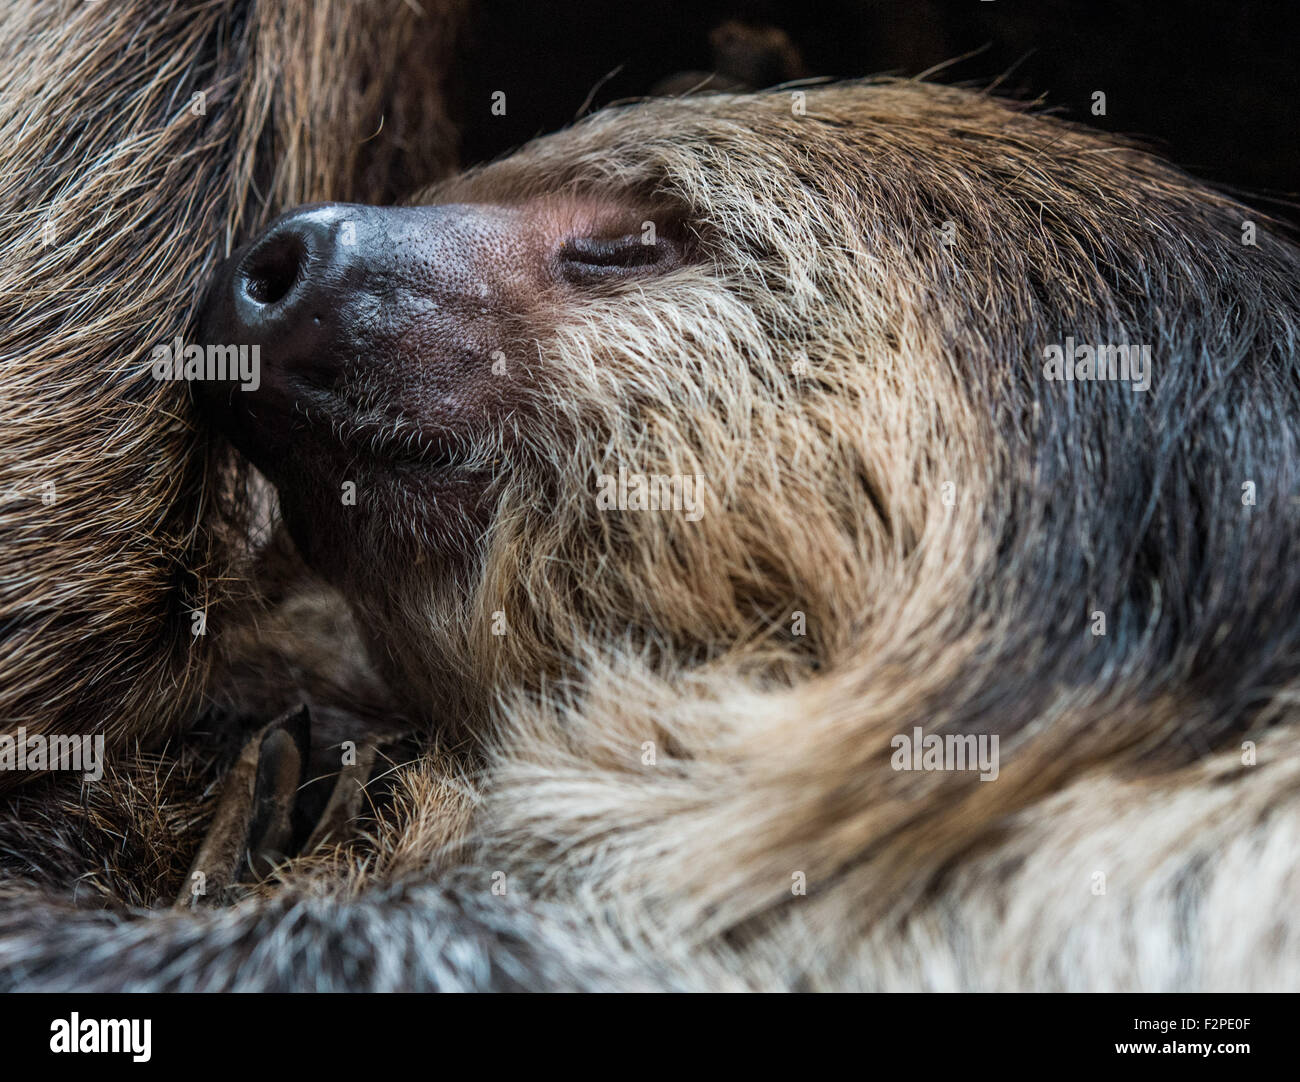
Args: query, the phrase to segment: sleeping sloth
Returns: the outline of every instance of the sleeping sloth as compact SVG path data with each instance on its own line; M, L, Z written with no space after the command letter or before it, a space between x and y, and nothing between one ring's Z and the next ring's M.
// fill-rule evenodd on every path
M289 212L232 259L211 287L196 341L258 348L259 386L201 382L203 409L275 486L287 529L304 561L342 595L386 689L423 731L470 741L469 761L447 771L432 750L398 769L365 858L323 867L310 853L281 867L274 885L228 909L114 914L12 904L0 916L0 977L27 988L136 989L1254 989L1295 987L1300 956L1291 904L1300 886L1300 517L1300 253L1267 220L1133 146L960 89L892 81L652 102L610 109L392 208L323 204Z

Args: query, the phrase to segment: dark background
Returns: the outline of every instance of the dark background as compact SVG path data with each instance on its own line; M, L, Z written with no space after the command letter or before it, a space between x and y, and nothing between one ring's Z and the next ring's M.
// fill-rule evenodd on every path
M724 2L709 0L476 0L451 86L465 165L491 159L535 136L572 122L592 92L595 106L648 93L658 81L677 72L714 70L709 31L728 20L782 28L801 52L808 75L848 77L887 73L910 76L981 49L932 76L939 81L987 86L1002 75L999 92L1023 99L1041 98L1060 115L1141 138L1191 171L1244 195L1264 209L1300 222L1300 140L1297 136L1297 104L1300 100L1300 6L1289 0L1144 4L1142 0L1065 3L1054 0L756 0ZM490 97L497 89L507 93L507 116L490 116ZM1091 116L1091 93L1106 91L1108 116Z

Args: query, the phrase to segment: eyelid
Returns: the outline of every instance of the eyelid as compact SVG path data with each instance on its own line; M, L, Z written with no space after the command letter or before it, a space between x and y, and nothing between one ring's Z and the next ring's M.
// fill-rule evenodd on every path
M682 254L678 243L661 236L646 244L641 233L635 233L616 237L598 237L582 236L570 238L561 244L556 255L560 274L571 281L584 282L626 277L641 273L661 272L681 264Z

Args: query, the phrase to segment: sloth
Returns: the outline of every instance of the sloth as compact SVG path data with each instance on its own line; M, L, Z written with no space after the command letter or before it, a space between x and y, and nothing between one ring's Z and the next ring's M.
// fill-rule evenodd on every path
M296 858L236 905L196 912L89 911L50 895L0 905L0 980L14 987L153 990L846 989L1274 989L1296 986L1300 795L1298 518L1300 494L1300 253L1272 222L1133 145L963 89L888 80L618 105L392 207L314 203L281 216L213 278L191 343L205 360L241 345L259 358L258 380L199 379L201 410L276 487L286 529L305 563L344 599L378 681L422 731L470 749L453 763L429 749L397 768L362 849Z

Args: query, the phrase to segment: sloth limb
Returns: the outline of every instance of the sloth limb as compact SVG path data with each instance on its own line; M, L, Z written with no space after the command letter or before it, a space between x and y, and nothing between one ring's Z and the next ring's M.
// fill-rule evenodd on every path
M555 909L491 895L483 885L442 887L427 884L392 887L353 901L290 894L231 909L190 913L167 911L128 914L75 910L19 893L0 903L0 990L108 992L241 991L381 991L660 990L681 987L671 974L597 939Z

